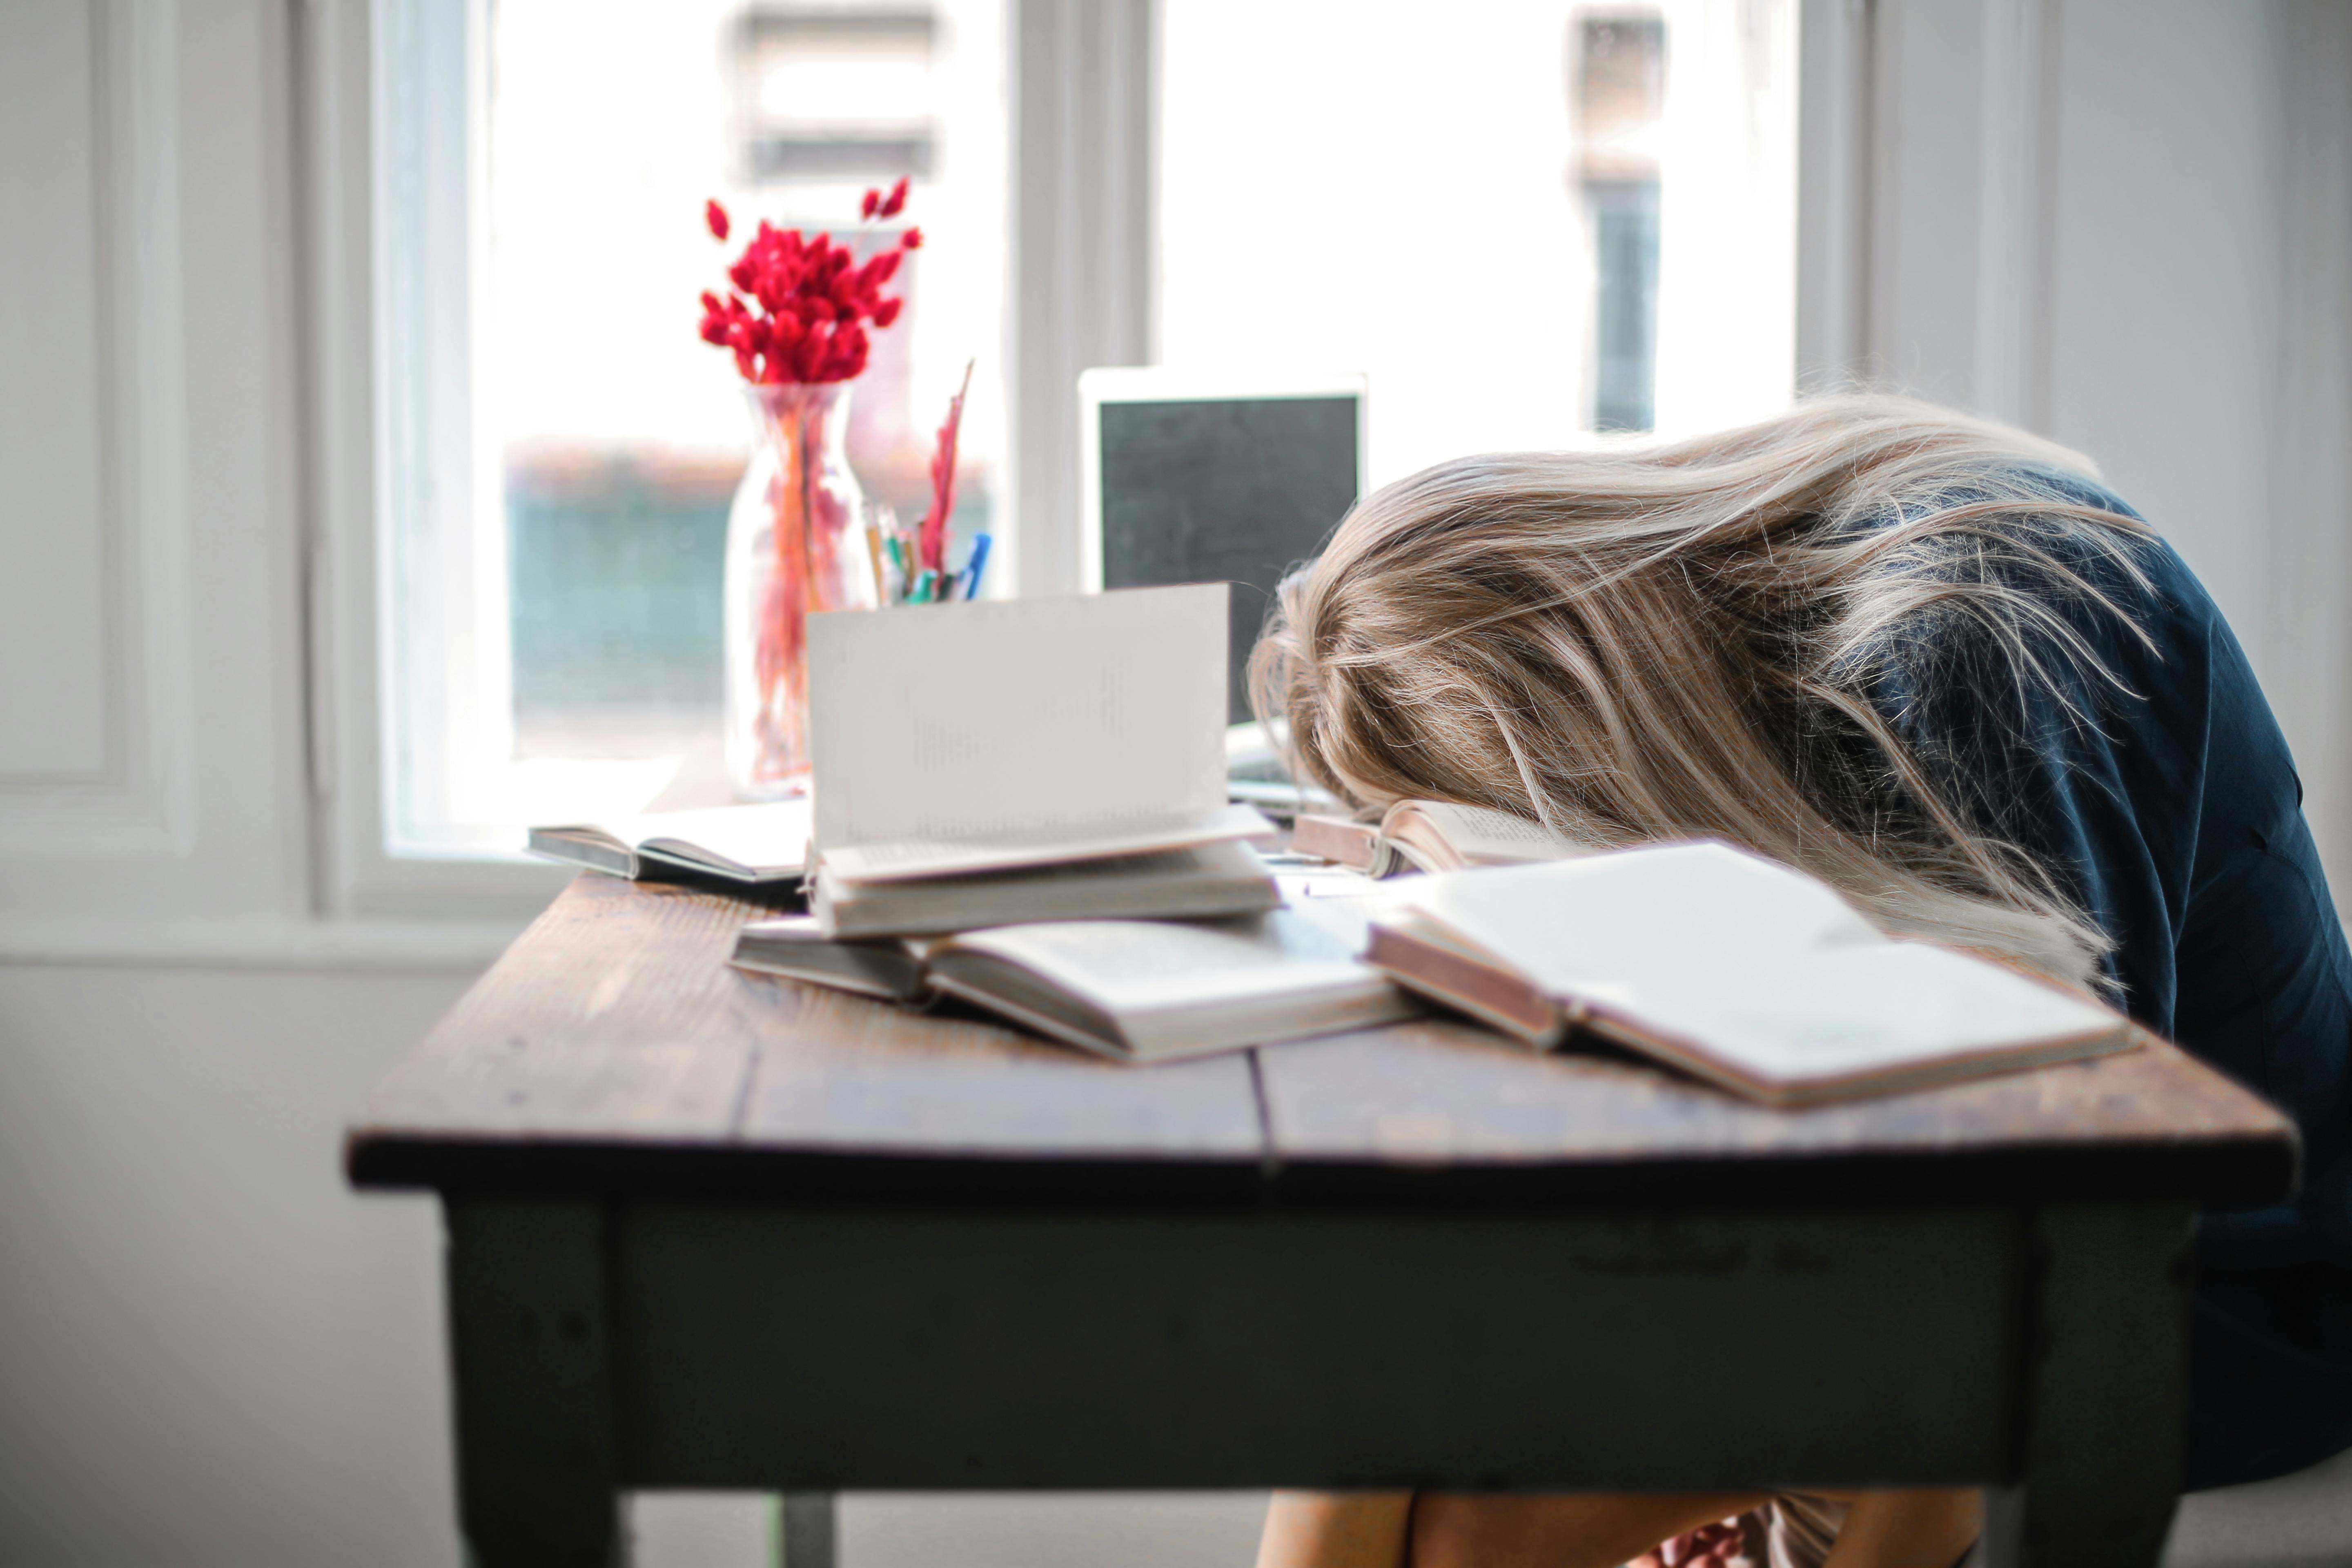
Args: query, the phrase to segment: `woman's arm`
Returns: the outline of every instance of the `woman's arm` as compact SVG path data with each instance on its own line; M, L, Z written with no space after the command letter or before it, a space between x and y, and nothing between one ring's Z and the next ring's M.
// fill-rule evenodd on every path
M1278 1491L1274 1494L1261 1540L1256 1568L1405 1568L1413 1493L1325 1493Z
M1954 1568L1981 1534L1984 1524L1983 1493L1973 1489L1948 1489L1853 1493L1853 1506L1823 1568Z

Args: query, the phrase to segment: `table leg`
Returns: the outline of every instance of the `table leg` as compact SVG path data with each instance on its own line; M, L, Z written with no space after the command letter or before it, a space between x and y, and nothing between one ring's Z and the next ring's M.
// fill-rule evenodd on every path
M448 1238L446 1271L456 1411L460 1521L470 1559L481 1568L619 1568L627 1552L619 1522L616 1428L604 1215L595 1204L450 1199L446 1205Z
M837 1561L835 1496L828 1492L793 1492L782 1495L782 1568L835 1568Z
M2176 1502L2185 1438L2188 1340L2188 1285L2192 1215L2181 1206L2084 1205L2048 1209L2036 1216L2033 1323L2028 1381L2023 1485L1990 1497L1988 1554L1994 1568L2148 1568L2157 1563Z

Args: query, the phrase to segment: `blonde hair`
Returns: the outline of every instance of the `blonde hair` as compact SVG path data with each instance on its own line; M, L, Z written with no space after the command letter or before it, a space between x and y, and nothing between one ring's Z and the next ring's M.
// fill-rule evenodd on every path
M2095 982L2109 940L2071 902L2049 868L1979 825L1997 781L1935 778L1872 699L1956 646L2084 723L2065 676L2114 680L2064 609L2071 596L2124 618L2117 595L2147 582L2134 555L2147 530L2134 518L2061 495L2046 470L2095 471L2084 458L2013 430L1887 395L1813 400L1780 417L1719 435L1640 449L1486 455L1444 463L1373 492L1349 511L1321 556L1286 581L1251 663L1258 717L1284 723L1293 770L1366 810L1420 796L1507 809L1595 847L1717 835L1811 872L1842 891L1886 930L1995 951L2061 978Z

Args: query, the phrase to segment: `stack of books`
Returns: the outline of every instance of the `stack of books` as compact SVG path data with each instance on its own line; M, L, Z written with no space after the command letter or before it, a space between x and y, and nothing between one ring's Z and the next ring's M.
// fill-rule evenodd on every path
M733 808L748 819L727 827L644 818L603 831L578 826L534 832L536 852L627 876L701 872L743 882L790 864L809 911L747 925L734 956L740 966L917 1005L950 995L1060 1040L1134 1060L1200 1054L1386 1022L1420 1011L1421 1004L1360 958L1369 934L1365 910L1326 897L1290 910L1255 847L1277 830L1255 807L1229 800L1225 714L1226 588L1208 584L1061 599L947 605L918 616L833 613L809 621L813 795L806 804Z

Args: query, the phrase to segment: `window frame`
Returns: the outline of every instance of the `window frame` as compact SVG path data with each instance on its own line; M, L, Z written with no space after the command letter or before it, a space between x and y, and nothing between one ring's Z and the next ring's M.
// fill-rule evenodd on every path
M310 644L313 788L323 805L315 836L318 902L342 915L509 916L542 906L564 874L478 842L439 841L414 831L419 803L402 797L388 763L421 742L420 722L465 738L478 759L511 754L501 550L471 524L495 513L477 492L496 476L475 472L475 494L454 497L434 484L482 438L470 405L469 319L482 276L469 219L482 191L478 151L449 128L478 123L464 62L483 47L478 0L322 0L300 11L297 52L299 239L306 287L303 359L308 401L305 574ZM1152 0L1010 0L1007 17L1013 251L1008 294L1010 537L1000 540L997 568L1032 591L1067 591L1076 577L1076 374L1080 367L1147 359ZM394 587L425 578L443 627L439 680L410 689ZM397 342L387 322L394 289L404 310L433 321L425 342ZM398 213L412 242L402 250L379 217ZM596 763L616 781L662 764ZM477 768L470 787L494 790L503 781ZM421 166L442 174L437 184L408 177Z

